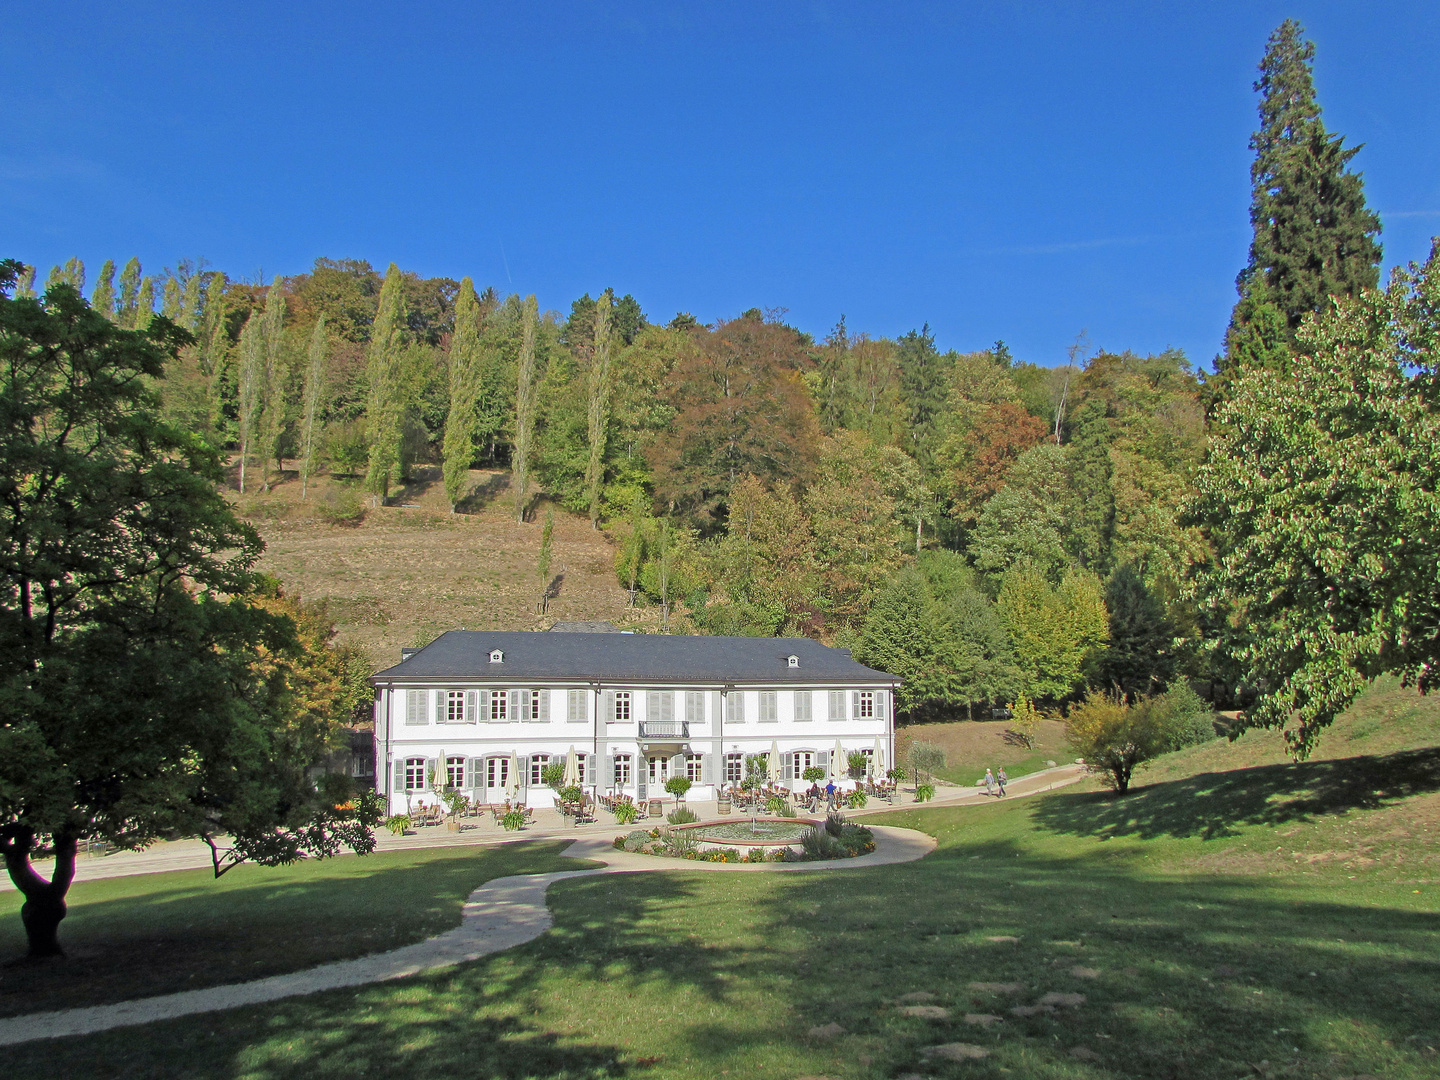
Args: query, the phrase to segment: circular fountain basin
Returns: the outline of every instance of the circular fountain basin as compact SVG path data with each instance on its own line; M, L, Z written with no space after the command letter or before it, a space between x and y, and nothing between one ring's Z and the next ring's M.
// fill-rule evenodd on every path
M804 833L824 823L815 819L793 818L756 818L753 825L749 819L721 819L675 826L675 831L684 830L694 832L699 840L709 843L749 847L797 845Z

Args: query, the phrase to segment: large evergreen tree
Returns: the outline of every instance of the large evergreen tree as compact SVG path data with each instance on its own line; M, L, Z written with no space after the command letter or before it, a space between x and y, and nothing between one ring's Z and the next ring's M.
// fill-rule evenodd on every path
M906 448L928 474L931 469L939 434L939 422L944 412L948 390L948 363L935 349L934 336L926 323L919 331L912 330L899 339L897 353L901 392L908 414L908 426Z
M1308 314L1323 310L1331 296L1352 297L1378 283L1380 219L1366 205L1361 176L1347 168L1361 147L1345 148L1342 137L1327 133L1315 95L1312 68L1315 50L1296 21L1287 19L1270 37L1255 88L1260 94L1259 127L1249 142L1253 150L1251 219L1253 234L1248 263L1237 279L1239 294L1219 366L1226 375L1252 366L1283 367L1294 350L1295 332Z

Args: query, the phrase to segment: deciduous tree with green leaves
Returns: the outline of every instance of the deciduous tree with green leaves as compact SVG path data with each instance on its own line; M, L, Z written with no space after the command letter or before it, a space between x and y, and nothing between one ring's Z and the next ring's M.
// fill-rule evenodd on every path
M1368 291L1301 325L1298 354L1286 375L1267 368L1248 369L1232 383L1228 399L1216 410L1209 455L1188 515L1207 530L1216 552L1195 580L1195 595L1211 626L1219 657L1260 699L1244 713L1238 728L1279 727L1296 756L1309 754L1321 732L1375 676L1392 671L1428 691L1440 661L1440 244L1438 240L1426 264L1395 272L1387 289Z
M378 804L369 796L342 810L332 792L320 792L306 775L330 747L342 680L292 678L306 651L291 619L254 601L261 582L251 569L263 546L254 530L237 519L219 490L223 466L218 454L191 433L164 421L153 385L190 335L161 317L141 332L126 332L89 307L72 287L58 284L40 300L9 298L20 264L0 262L0 856L25 901L21 912L32 957L56 956L79 841L95 837L132 850L167 836L231 837L230 848L216 857L216 872L242 858L272 864L372 847ZM48 880L31 860L54 857Z

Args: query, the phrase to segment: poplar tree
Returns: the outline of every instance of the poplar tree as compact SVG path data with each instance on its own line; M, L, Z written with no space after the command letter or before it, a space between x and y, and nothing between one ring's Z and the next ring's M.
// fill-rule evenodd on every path
M366 481L374 506L382 503L400 463L403 414L401 395L401 353L404 342L405 310L402 275L395 263L390 263L379 295L376 315L372 325L367 360L369 387L367 411L370 439L370 452Z
M548 607L550 571L553 557L554 512L553 506L548 509L542 529L541 542L537 563L537 570L542 589L541 604L541 614L545 613Z
M179 308L179 317L176 321L184 328L194 332L202 323L205 291L202 274L194 273L186 280Z
M155 295L155 281L153 277L147 276L141 280L133 317L133 329L138 330L146 329L154 315Z
M174 275L167 275L162 289L161 314L165 317L178 325L181 321L181 311L182 295L180 283Z
M253 310L242 328L240 339L240 363L238 376L238 395L239 489L242 494L246 491L246 473L248 458L253 444L258 412L260 407L265 358L264 334L261 315Z
M210 278L205 290L204 317L201 336L203 344L201 364L208 381L209 406L213 425L217 431L223 431L226 378L228 373L228 305L225 295L226 279L224 273L215 273Z
M133 257L127 261L120 275L120 289L117 313L117 321L122 328L133 328L138 302L142 271L138 258Z
M259 442L262 491L269 492L269 465L272 460L283 479L283 460L280 456L285 416L285 394L288 380L284 360L284 321L287 307L283 289L283 279L276 275L267 294L263 317L264 357L261 412L259 426L261 436Z
M314 459L315 426L327 355L326 317L322 312L317 321L310 337L302 402L302 416L300 473L302 482L301 501L306 499L309 479L312 474Z
M455 325L449 356L449 391L450 401L443 444L444 482L448 501L455 513L468 488L468 472L475 455L475 439L478 422L478 406L483 384L480 335L481 310L471 277L464 277L460 283L455 309Z
M613 301L613 291L607 288L596 304L594 341L588 387L587 431L589 450L585 474L585 483L592 527L598 529L603 473L603 458L609 415L611 352L611 308Z
M17 298L34 298L36 294L34 286L35 282L36 270L34 266L27 265L22 267L16 281L16 287L13 295Z
M91 308L113 321L116 317L114 283L116 268L113 260L107 259L102 266L91 299Z
M1330 297L1351 297L1378 284L1381 221L1366 205L1362 176L1346 168L1362 147L1345 148L1342 136L1327 133L1315 95L1312 70L1315 49L1298 22L1287 19L1270 37L1254 88L1260 94L1259 127L1249 142L1253 150L1251 220L1253 235L1247 264L1237 278L1238 301L1226 336L1225 354L1217 363L1223 375L1254 366L1285 369L1294 353L1296 331L1306 316L1326 309Z
M51 286L57 284L69 284L78 292L83 294L86 276L83 262L76 257L72 257L62 266L53 266L48 276L46 284L47 289Z
M536 296L532 293L526 300L522 309L522 339L517 374L516 415L516 430L512 471L516 494L516 521L523 521L529 498L529 462L536 407L536 387L535 378L538 307Z

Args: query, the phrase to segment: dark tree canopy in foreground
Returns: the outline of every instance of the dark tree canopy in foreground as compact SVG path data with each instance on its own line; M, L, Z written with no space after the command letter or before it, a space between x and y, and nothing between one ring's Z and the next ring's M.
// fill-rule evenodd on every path
M370 803L342 809L316 791L305 772L325 752L346 697L340 681L307 663L305 643L285 611L254 593L262 584L251 568L262 546L256 533L237 519L217 487L223 473L219 455L191 434L161 419L153 382L191 336L162 316L131 332L91 310L70 284L57 284L38 299L8 297L20 266L0 262L0 845L10 877L26 899L22 912L33 956L54 955L79 840L96 837L130 849L170 836L230 837L231 846L216 868L247 858L270 863L373 846ZM57 862L49 882L36 872L30 859L51 853Z

